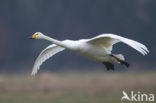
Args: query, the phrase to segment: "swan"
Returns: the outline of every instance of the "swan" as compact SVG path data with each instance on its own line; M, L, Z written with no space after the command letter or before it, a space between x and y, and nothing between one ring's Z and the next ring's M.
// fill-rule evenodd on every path
M57 53L62 51L66 49L69 50L73 51L87 58L96 62L99 62L104 64L107 70L114 70L114 63L117 63L125 65L127 67L129 67L129 65L125 60L124 56L121 54L112 54L113 45L119 42L122 42L128 45L136 50L142 54L145 55L149 53L149 51L146 46L136 41L123 37L113 34L102 34L97 36L90 39L82 39L74 41L75 40L66 40L60 41L47 36L40 32L35 32L31 37L31 39L42 39L50 42L53 43L44 49L37 58L34 64L31 75L35 75L36 74L43 62L44 62L51 57Z

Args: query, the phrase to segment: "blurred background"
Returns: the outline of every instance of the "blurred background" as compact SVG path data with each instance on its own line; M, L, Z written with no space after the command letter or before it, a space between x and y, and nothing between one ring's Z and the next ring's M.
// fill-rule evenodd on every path
M122 90L127 88L127 91L135 90L138 91L152 92L156 91L155 75L156 57L156 12L156 0L76 0L0 0L0 102L5 103L27 103L44 103L58 102L77 103L99 103L108 102L110 103L119 102L122 95ZM67 50L56 55L47 61L42 65L38 75L35 77L30 77L30 75L35 59L44 48L50 44L49 42L41 40L29 40L27 36L31 36L34 32L41 32L53 38L60 40L70 39L75 40L86 38L91 38L103 33L112 33L139 41L147 46L150 52L147 56L143 56L139 53L126 45L121 43L115 45L113 52L116 53L122 53L131 65L131 66L128 70L123 66L116 65L115 72L106 71L103 64L93 62L82 57L77 54ZM117 80L117 84L113 82Z

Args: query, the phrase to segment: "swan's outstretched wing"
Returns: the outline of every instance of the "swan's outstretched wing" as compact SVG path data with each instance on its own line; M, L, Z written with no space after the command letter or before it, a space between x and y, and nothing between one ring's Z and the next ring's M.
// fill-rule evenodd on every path
M98 46L104 48L109 51L111 52L113 44L115 44L119 42L122 42L130 46L139 52L144 55L146 55L149 51L146 46L136 41L126 38L116 35L112 34L102 34L100 35L95 37L87 40L88 43Z
M64 50L66 48L63 48L54 44L50 45L43 50L37 58L34 64L33 70L32 71L32 75L35 75L39 69L43 62L44 62L51 57L57 53Z

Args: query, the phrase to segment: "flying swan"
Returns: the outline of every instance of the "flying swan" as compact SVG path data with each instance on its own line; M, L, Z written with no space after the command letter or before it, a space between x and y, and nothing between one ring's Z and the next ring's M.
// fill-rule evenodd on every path
M129 65L125 60L123 55L121 54L113 54L111 53L113 45L119 42L122 42L128 45L133 48L139 52L144 55L145 55L150 52L149 51L146 46L136 41L126 38L113 34L102 34L98 36L94 37L90 39L81 39L76 41L72 40L66 40L60 41L49 37L40 32L37 32L32 35L31 39L41 39L46 40L54 44L50 45L43 50L37 58L34 64L32 72L32 75L35 75L39 69L43 62L44 62L51 57L57 53L62 51L66 49L73 51L93 61L102 63L106 66L107 70L114 70L114 66L113 63L119 63L124 65L127 67L129 67Z

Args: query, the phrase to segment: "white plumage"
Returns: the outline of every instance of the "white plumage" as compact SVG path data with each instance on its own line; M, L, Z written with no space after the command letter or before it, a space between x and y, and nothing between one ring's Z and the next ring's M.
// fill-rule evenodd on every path
M107 50L111 51L112 49L113 44L115 44L119 42L122 42L130 46L138 51L144 55L145 55L149 52L146 46L136 41L122 37L117 35L111 34L102 34L100 35L88 40L88 42L96 45L99 46L106 48L107 48Z
M45 61L57 53L66 49L74 51L83 56L94 61L104 63L108 70L110 69L114 70L114 65L111 63L120 63L126 65L128 68L129 64L126 62L125 61L123 55L120 54L116 55L111 53L113 45L119 42L122 42L128 45L133 48L139 52L144 55L146 55L149 51L146 46L136 41L129 39L113 34L102 34L93 38L89 39L83 39L75 41L71 40L57 41L59 40L54 39L44 35L40 32L37 32L30 38L35 39L43 39L48 41L54 43L43 50L38 57L35 62L34 65L32 72L32 75L35 75L42 64Z
M53 44L51 45L50 45L43 50L38 57L35 62L34 65L32 73L32 75L34 75L38 72L37 71L42 64L44 62L51 57L57 53L64 50L66 48L63 48L54 44Z

